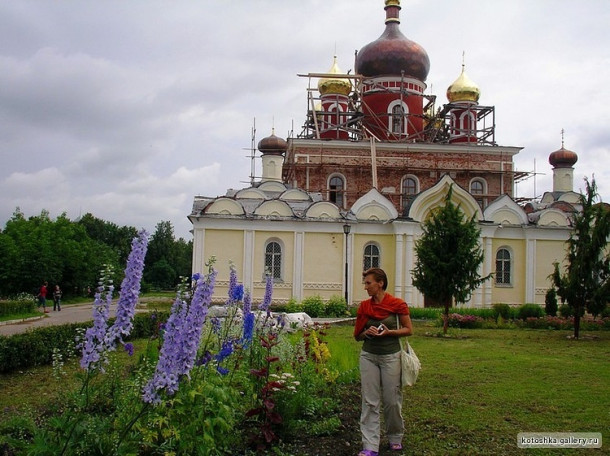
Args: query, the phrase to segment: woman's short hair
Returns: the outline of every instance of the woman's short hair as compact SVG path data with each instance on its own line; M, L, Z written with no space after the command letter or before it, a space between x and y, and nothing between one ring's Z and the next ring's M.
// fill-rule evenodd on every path
M382 288L384 291L387 289L388 281L385 271L380 268L370 268L363 272L363 278L367 278L365 276L372 275L375 281L378 282L383 282Z

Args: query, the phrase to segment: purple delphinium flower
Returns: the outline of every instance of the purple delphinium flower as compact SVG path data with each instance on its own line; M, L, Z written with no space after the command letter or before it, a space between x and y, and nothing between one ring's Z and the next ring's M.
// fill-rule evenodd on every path
M221 320L217 317L213 317L212 319L211 317L212 331L216 334L220 334L221 328Z
M233 345L233 341L229 339L223 342L221 349L215 356L216 361L220 364L221 362L232 354L234 349Z
M210 362L213 358L213 356L211 352L207 350L206 351L203 356L202 356L198 359L197 359L195 364L198 366L205 365Z
M101 366L102 362L106 362L106 347L105 342L110 303L112 299L112 294L114 287L110 285L106 287L104 282L111 273L111 269L106 269L103 274L102 282L95 296L95 300L93 306L93 326L86 330L82 344L82 357L79 365L86 370L94 369ZM104 291L106 293L103 298Z
M220 366L217 367L217 372L224 376L224 375L228 374L229 370L227 368Z
M132 343L125 343L123 347L130 357L133 356L134 352L134 347Z
M122 337L129 335L133 327L133 318L136 306L138 300L148 242L148 233L143 229L132 242L132 248L127 261L127 265L125 271L125 277L122 283L119 298L117 305L115 322L108 330L106 343L112 350L116 345L117 341L122 341Z
M251 342L253 337L253 333L255 322L255 316L251 309L251 298L249 293L245 293L243 301L243 311L244 315L243 324L242 343L244 347L248 347Z
M244 288L243 284L238 284L233 288L232 292L231 297L232 302L234 303L238 302L242 300L244 296Z
M201 332L212 296L215 282L216 271L212 271L206 278L198 278L196 288L190 305L178 297L172 308L172 312L168 320L163 343L154 376L146 385L143 390L143 401L157 405L160 401L160 391L165 390L167 394L172 395L177 391L180 378L184 375L188 375L194 364L201 337Z
M262 302L259 306L259 310L266 311L269 316L270 314L270 308L272 296L273 288L273 278L268 274L266 278L266 283L265 294Z
M178 388L178 377L170 374L179 370L177 367L181 357L181 333L186 315L187 303L178 296L175 300L169 317L166 323L161 350L153 379L149 381L145 388L144 401L151 403L158 403L160 399L156 390L165 389L172 395Z

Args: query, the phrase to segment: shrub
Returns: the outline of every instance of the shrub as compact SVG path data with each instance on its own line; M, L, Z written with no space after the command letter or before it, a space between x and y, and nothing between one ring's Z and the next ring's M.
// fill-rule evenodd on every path
M302 304L298 302L296 298L292 297L288 302L285 307L285 312L290 313L303 312L303 306Z
M494 317L497 323L500 317L504 320L506 320L510 319L511 315L511 309L509 305L507 304L502 303L498 303L493 305L493 307Z
M35 366L51 364L52 360L53 350L57 348L64 352L66 348L74 345L75 338L79 329L91 327L91 322L86 322L36 328L31 331L11 336L0 336L0 373L8 373L16 370ZM152 313L139 313L135 315L133 321L134 327L128 340L152 336L156 334L161 323L167 320L168 312L154 312ZM65 353L66 357L74 356L74 353Z
M10 301L0 301L0 316L13 315L28 314L32 313L36 311L36 305L34 300L12 300Z
M562 304L559 308L559 312L560 316L566 318L574 316L574 314L573 310L570 306L566 304Z
M535 317L535 318L544 316L544 312L541 306L537 304L525 304L519 307L517 313L517 318L525 321L526 319L531 317Z
M459 308L452 309L452 313L455 313L461 315L468 315L475 316L479 317L483 319L495 319L495 311L491 308L469 308L461 307Z
M552 316L556 316L558 308L557 301L557 297L555 288L551 288L546 292L545 299L545 314Z
M441 310L437 308L409 308L411 319L415 319L434 320L440 317L441 313Z
M481 328L484 321L484 319L478 316L470 315L462 315L457 313L449 314L449 327L466 328L471 328L469 329L477 328Z
M322 299L319 295L315 295L306 298L302 300L303 311L313 318L321 317L324 313L325 306Z
M344 297L339 296L335 295L330 298L325 307L325 316L332 317L344 317L348 315L347 304Z

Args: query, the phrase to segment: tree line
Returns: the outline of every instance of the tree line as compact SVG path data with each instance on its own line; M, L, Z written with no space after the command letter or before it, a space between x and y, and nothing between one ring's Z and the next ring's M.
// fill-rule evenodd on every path
M121 283L126 260L131 248L131 243L138 230L131 226L122 226L100 219L89 213L73 221L63 214L53 220L45 209L39 215L26 218L18 207L0 232L0 297L7 297L23 292L37 294L42 283L46 281L51 287L59 283L65 297L90 295L94 292L100 273L105 264L111 266L115 273L114 282L117 286ZM172 289L179 281L181 276L191 275L192 240L187 241L182 238L175 239L173 224L169 221L162 221L157 224L155 232L151 235L145 263L143 289Z

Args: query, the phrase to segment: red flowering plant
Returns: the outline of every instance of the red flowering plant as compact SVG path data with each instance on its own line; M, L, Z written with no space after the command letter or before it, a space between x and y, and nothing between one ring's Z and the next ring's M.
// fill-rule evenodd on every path
M259 369L251 369L250 372L257 380L260 391L257 395L257 400L255 406L246 412L246 418L255 418L258 425L258 429L250 434L249 441L258 451L263 450L270 444L279 439L274 429L283 422L282 416L277 412L274 394L285 387L285 383L277 380L275 377L270 376L271 365L279 361L279 357L272 355L272 349L279 344L278 334L271 332L259 337L261 346L265 349L266 353L264 360L264 365Z

